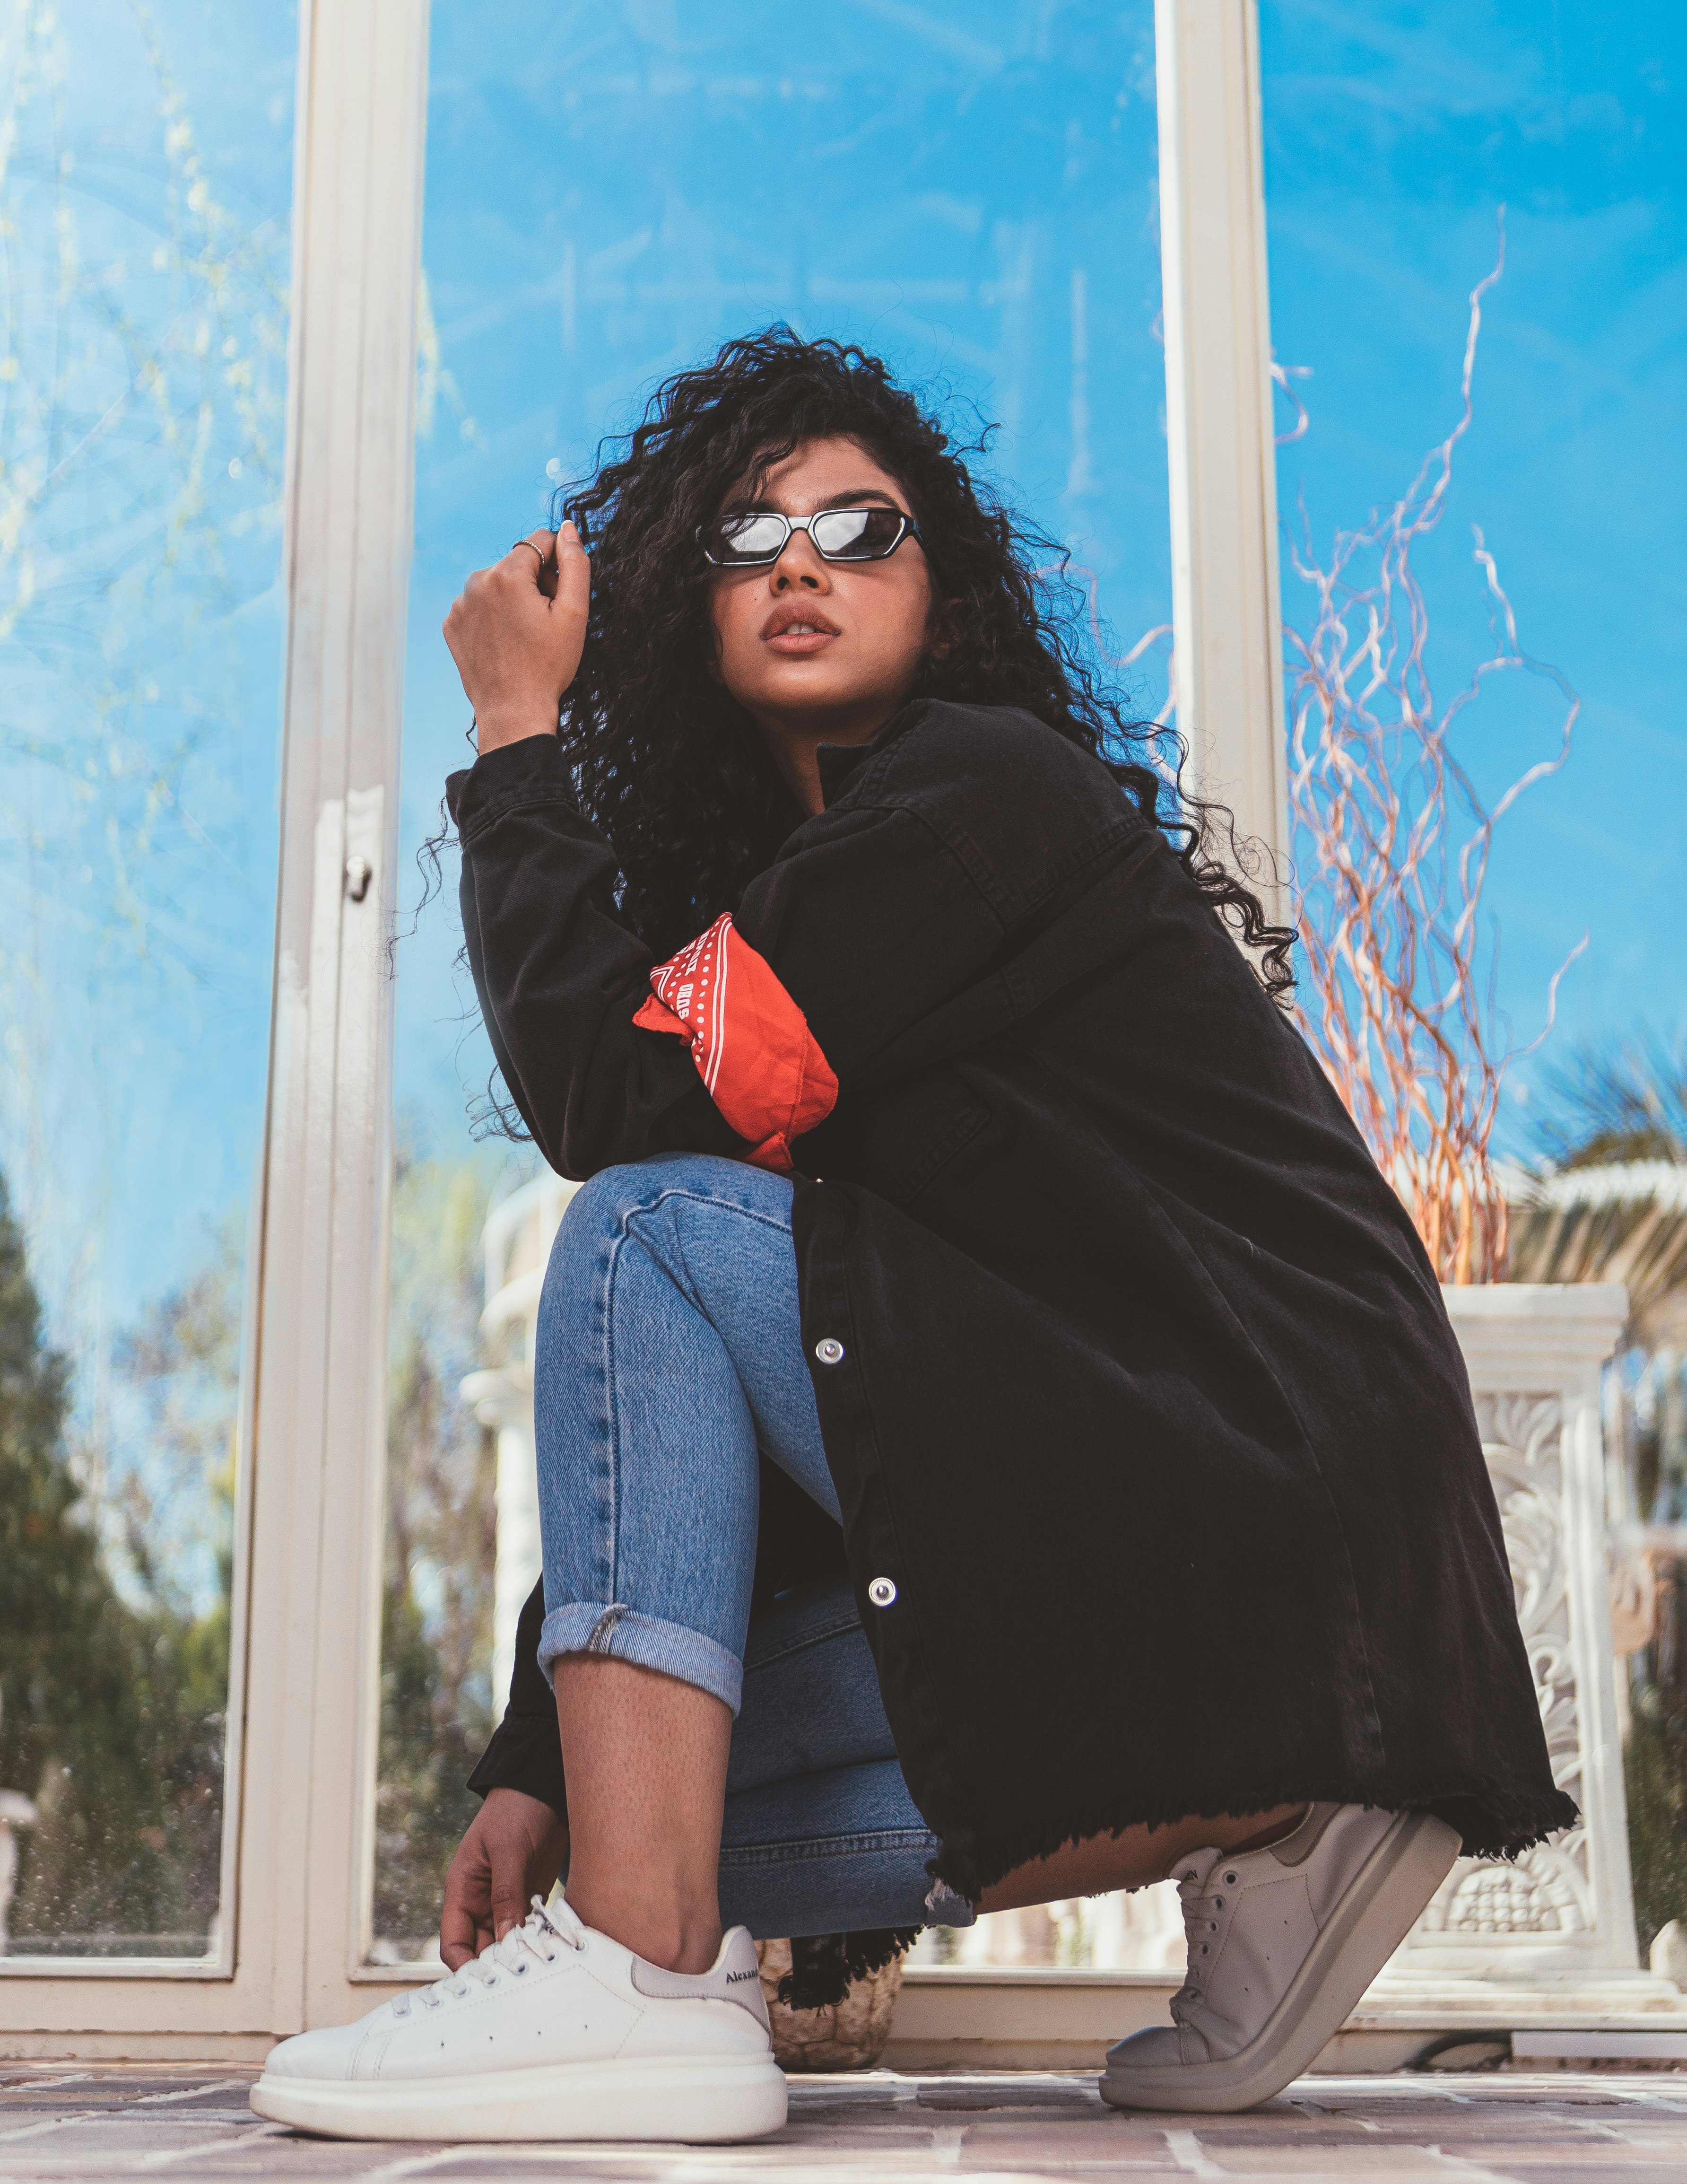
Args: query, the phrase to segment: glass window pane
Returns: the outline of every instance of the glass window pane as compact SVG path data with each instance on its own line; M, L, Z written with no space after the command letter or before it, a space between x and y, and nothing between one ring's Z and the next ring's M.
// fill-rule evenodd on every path
M64 0L11 8L1 55L0 636L5 665L0 732L0 1953L192 1958L214 1951L220 1912L231 1587L251 1206L264 1117L275 905L280 668L280 532L295 28L292 8L233 12L202 0Z
M412 852L436 829L444 773L467 760L468 710L437 632L462 578L545 517L555 484L587 470L602 434L626 427L660 377L772 320L858 340L932 393L966 440L995 426L983 466L1070 549L1093 588L1104 647L1116 657L1149 639L1125 679L1145 715L1161 705L1170 599L1150 0L1038 9L990 0L965 10L866 8L804 18L769 4L572 7L519 20L443 0L432 17L415 560L404 775L404 841ZM392 1347L387 1643L375 1928L379 1957L431 1952L443 1864L476 1803L460 1785L506 1686L514 1611L536 1574L526 1319L563 1193L518 1152L470 1149L465 1110L484 1089L492 1059L473 1018L448 872L446 894L400 944L397 1032L398 1210ZM496 1524L482 1497L497 1477Z
M1680 181L1687 71L1681 11L1660 0L1617 8L1584 0L1544 8L1517 0L1394 0L1334 12L1317 0L1267 0L1261 14L1272 343L1307 421L1281 401L1278 495L1283 524L1283 606L1290 671L1314 626L1317 587L1293 562L1328 568L1335 538L1388 513L1458 422L1471 292L1504 256L1503 275L1484 294L1468 429L1456 443L1443 508L1410 549L1427 620L1423 660L1438 714L1508 642L1481 547L1516 614L1515 651L1560 671L1584 701L1567 764L1525 794L1497 828L1484 902L1500 926L1498 1014L1520 1047L1544 1026L1550 980L1585 931L1590 944L1562 983L1554 1035L1509 1076L1499 1138L1505 1150L1527 1150L1548 1070L1577 1038L1626 1034L1640 1017L1673 1034L1687 1009L1687 964L1674 934L1687 787L1687 745L1677 732L1687 635L1679 604L1686 564L1687 437L1680 428L1680 359L1687 220ZM1565 707L1556 682L1527 670L1492 673L1450 741L1486 803L1557 747ZM1358 549L1345 574L1356 592L1375 579L1379 553ZM1406 593L1395 583L1396 627L1405 631Z

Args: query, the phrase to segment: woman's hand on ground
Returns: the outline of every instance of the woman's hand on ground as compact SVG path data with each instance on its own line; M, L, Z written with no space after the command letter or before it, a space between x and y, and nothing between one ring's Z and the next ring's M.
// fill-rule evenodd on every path
M523 1921L532 1894L547 1897L563 1865L567 1849L567 1831L550 1806L513 1788L493 1788L462 1839L447 1874L440 1933L441 1955L453 1972Z
M559 533L537 529L493 567L471 573L445 620L443 630L476 716L478 749L482 753L532 735L556 733L561 698L574 677L582 655L590 599L590 566L574 526L566 522Z

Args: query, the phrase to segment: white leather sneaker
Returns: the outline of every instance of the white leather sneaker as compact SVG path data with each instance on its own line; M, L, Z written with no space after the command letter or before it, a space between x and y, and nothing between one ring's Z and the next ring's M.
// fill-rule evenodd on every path
M1187 1983L1170 2004L1174 2025L1138 2032L1111 2048L1100 2090L1116 2107L1222 2114L1245 2109L1271 2097L1312 2065L1432 1897L1461 1851L1458 1833L1433 1815L1315 1803L1300 1825L1277 1844L1239 1855L1204 1848L1178 1861L1177 1875L1189 1944Z
M754 1943L742 1926L729 1930L709 1972L682 1975L652 1964L579 1920L561 1901L547 1908L537 1896L526 1922L432 1987L396 1997L347 2027L309 2031L280 2043L250 2093L258 2115L318 2133L353 2139L738 2141L778 2130L787 2117L787 2081L774 2059Z

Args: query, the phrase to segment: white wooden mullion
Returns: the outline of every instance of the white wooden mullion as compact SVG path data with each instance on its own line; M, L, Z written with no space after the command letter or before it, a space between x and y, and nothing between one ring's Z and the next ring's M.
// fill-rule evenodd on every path
M1257 12L1256 0L1155 0L1163 301L1178 717L1200 792L1230 806L1240 836L1257 840L1279 858L1287 854L1286 777Z
M420 256L427 15L424 0L317 0L308 153L310 163L298 398L297 564L311 573L295 601L297 655L310 671L289 708L289 731L320 755L310 820L313 1056L306 1093L311 1123L298 1201L310 1210L297 1269L313 1305L300 1355L309 1396L283 1446L315 1520L314 1552L293 1570L295 1613L287 1618L313 1663L309 1713L289 1713L286 1748L304 1785L278 1785L307 1823L282 1853L274 1945L284 1982L298 1978L302 2022L339 2022L363 2006L349 1976L362 1952L377 1724L390 1149L392 992L385 949L393 899L406 594L412 527L414 338ZM361 864L372 873L361 902L352 893ZM253 1866L243 1875L248 1892L267 1885Z

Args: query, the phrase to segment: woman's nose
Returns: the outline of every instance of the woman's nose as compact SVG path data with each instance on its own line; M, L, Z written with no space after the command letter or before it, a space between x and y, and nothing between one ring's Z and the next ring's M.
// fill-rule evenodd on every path
M770 588L777 596L789 588L805 588L823 593L830 590L830 577L827 565L816 552L805 532L793 532L770 574Z

